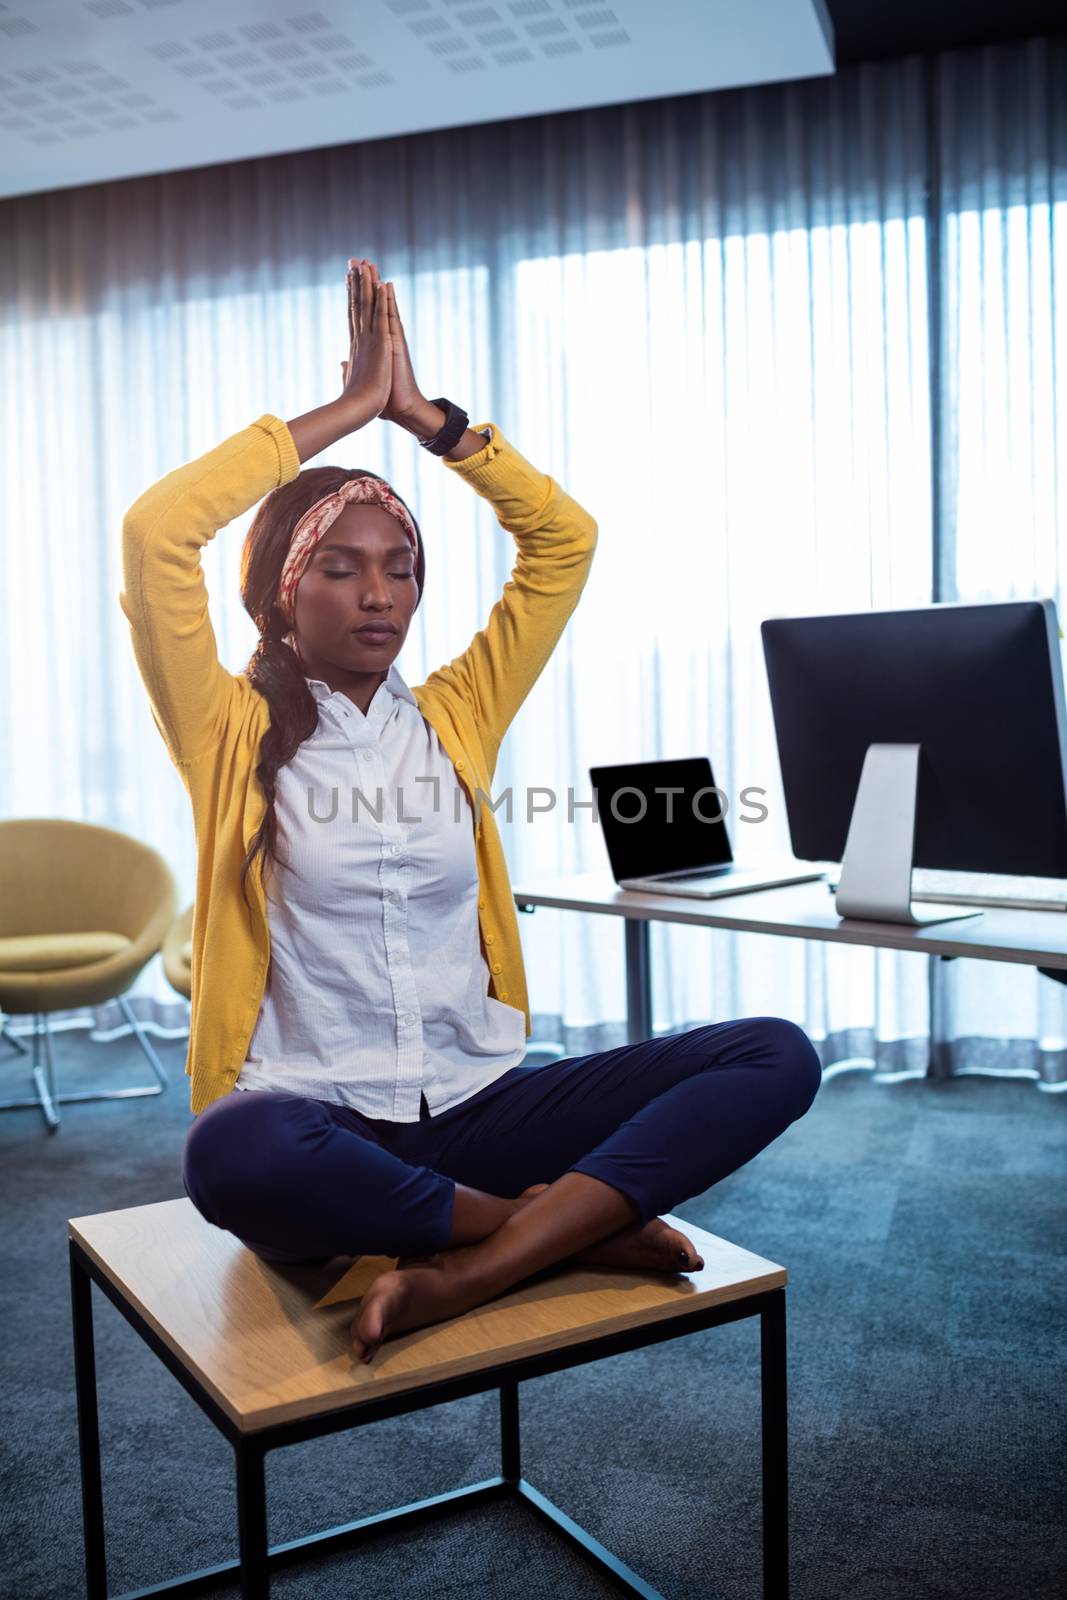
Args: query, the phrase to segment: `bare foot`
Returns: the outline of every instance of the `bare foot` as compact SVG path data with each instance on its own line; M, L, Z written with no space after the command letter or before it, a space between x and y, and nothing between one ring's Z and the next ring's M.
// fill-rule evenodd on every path
M360 1311L352 1327L353 1350L360 1361L369 1362L384 1338L457 1316L485 1301L483 1293L467 1269L470 1255L478 1246L460 1246L435 1253L397 1258L397 1268L378 1275L361 1299ZM566 1258L574 1262L649 1271L679 1272L701 1270L703 1261L687 1236L655 1217L645 1224L636 1223ZM522 1192L516 1203L516 1210L550 1186L539 1183Z
M405 1265L383 1273L374 1280L362 1298L359 1313L352 1327L353 1350L360 1360L368 1363L384 1338L457 1316L485 1301L485 1295L468 1269L469 1258L475 1246L461 1246L426 1256L403 1258Z
M680 1231L668 1225L660 1218L654 1218L645 1224L636 1223L577 1253L568 1259L582 1264L611 1266L646 1271L683 1272L702 1270L704 1263L691 1241ZM537 1184L525 1190L520 1198L530 1198L547 1188L548 1184Z

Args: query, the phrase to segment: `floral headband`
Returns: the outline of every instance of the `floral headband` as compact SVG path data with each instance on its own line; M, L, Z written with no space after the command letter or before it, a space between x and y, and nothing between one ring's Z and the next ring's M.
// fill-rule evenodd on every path
M389 485L383 480L374 476L364 476L348 480L337 490L317 502L300 518L293 532L288 553L280 578L276 603L291 627L294 623L296 591L307 565L324 534L349 503L378 503L402 525L412 547L413 557L418 555L418 539L415 527L409 513Z

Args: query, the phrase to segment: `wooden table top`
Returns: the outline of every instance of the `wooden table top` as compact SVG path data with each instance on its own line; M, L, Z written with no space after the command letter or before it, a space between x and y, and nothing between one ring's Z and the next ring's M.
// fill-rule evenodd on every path
M355 1359L349 1336L361 1296L377 1275L395 1266L395 1257L340 1257L316 1267L267 1265L229 1233L205 1222L187 1197L68 1220L72 1237L242 1432L249 1432L390 1396L504 1361L546 1352L784 1286L788 1275L782 1267L678 1218L665 1218L683 1229L706 1261L702 1272L674 1276L560 1265L464 1315L384 1341L368 1366Z

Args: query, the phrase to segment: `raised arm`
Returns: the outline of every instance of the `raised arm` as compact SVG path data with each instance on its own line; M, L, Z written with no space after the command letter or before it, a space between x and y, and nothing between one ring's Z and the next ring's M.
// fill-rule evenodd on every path
M194 460L169 473L140 496L126 512L122 527L123 590L118 599L130 626L134 652L154 718L173 762L180 767L190 764L221 740L237 689L237 679L219 663L200 552L222 527L251 507L271 489L295 477L300 466L287 426L268 413Z
M489 424L493 436L482 453L460 462L445 462L492 505L500 526L512 535L519 550L511 575L485 623L465 651L427 680L427 687L451 688L465 696L479 724L490 772L494 771L499 746L507 729L548 662L585 588L597 542L598 526L594 518L549 475L537 469L514 448L495 424Z
M242 681L219 663L201 560L202 550L221 528L256 504L267 492L297 476L302 462L379 415L391 392L391 349L385 284L375 292L384 315L368 316L357 350L353 344L344 390L338 398L286 424L269 412L198 458L167 474L138 498L125 514L122 530L123 587L119 603L130 624L133 647L155 721L175 765L184 768L215 747L222 738Z

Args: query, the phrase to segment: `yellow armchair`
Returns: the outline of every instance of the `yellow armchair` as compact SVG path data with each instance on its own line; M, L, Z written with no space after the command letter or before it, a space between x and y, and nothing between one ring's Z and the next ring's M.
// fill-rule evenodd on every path
M0 1010L10 1015L34 1015L32 1074L37 1096L0 1102L0 1110L40 1106L51 1132L59 1127L59 1105L71 1101L126 1098L164 1092L168 1075L125 996L141 971L162 946L177 909L177 885L165 860L156 850L131 836L97 825L57 818L26 818L0 822ZM97 1005L113 999L119 1004L156 1076L155 1084L111 1091L56 1092L49 1013L86 1005Z

